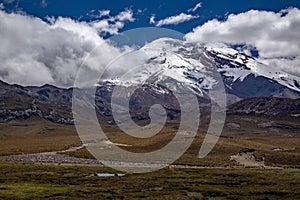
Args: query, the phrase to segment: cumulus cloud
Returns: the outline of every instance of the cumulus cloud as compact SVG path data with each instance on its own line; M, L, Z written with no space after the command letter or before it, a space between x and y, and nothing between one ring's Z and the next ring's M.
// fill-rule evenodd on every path
M155 15L154 14L150 16L149 20L149 24L155 24Z
M300 49L300 10L297 8L288 8L277 13L269 11L264 11L252 10L238 14L230 14L225 21L220 21L216 19L211 20L200 26L193 29L193 31L185 35L185 39L189 41L195 41L207 43L208 42L220 42L232 44L243 44L255 47L259 53L259 59L264 62L271 64L292 73L296 73L300 75L299 63Z
M131 9L125 9L125 10L121 12L117 15L115 16L111 16L109 15L110 11L108 10L100 11L100 15L97 16L100 17L107 17L100 20L96 20L90 23L100 34L104 35L108 33L111 34L117 34L121 28L122 29L124 27L126 22L132 22L136 19L133 17L133 13Z
M48 18L48 22L39 18L17 13L10 13L0 10L0 75L0 79L11 83L15 83L23 85L41 85L47 83L53 84L59 86L67 87L72 86L77 72L82 62L89 52L99 45L103 45L103 51L100 51L94 64L90 66L90 70L97 71L102 69L108 60L120 54L121 50L107 44L105 40L99 36L99 32L106 30L102 27L94 27L101 21L91 22L81 22L68 18L59 17L57 18ZM124 21L132 19L126 10L115 17L114 23L124 23ZM115 33L124 25L118 25L112 32L108 26L107 31Z
M120 12L117 16L113 17L114 20L112 21L121 21L123 22L128 21L133 22L135 20L133 16L133 13L131 9L125 9L124 11Z
M300 56L296 56L298 57L290 58L275 58L263 59L259 59L260 61L261 62L266 64L270 66L276 67L278 69L285 71L289 73L300 77Z
M196 4L193 8L189 9L188 8L188 12L194 12L200 8L202 7L202 2L200 2Z
M184 22L189 21L198 17L199 16L194 16L190 14L182 13L178 14L180 15L171 16L164 19L158 21L156 25L156 26L171 25L176 25Z
M97 17L101 17L100 18L104 16L109 16L110 14L110 10L99 10L98 13L99 11L99 16Z

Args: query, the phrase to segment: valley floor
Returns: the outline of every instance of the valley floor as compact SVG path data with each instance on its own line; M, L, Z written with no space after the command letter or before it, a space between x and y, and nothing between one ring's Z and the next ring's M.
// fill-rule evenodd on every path
M300 199L300 148L299 121L277 121L285 127L262 127L257 124L275 120L266 118L252 118L229 116L221 138L210 154L203 159L197 158L198 152L204 137L200 126L200 131L188 151L170 167L149 173L139 174L125 174L125 176L100 177L96 174L103 173L114 174L118 172L104 166L94 159L82 145L73 126L55 124L45 120L36 119L13 121L0 125L0 199L173 199ZM163 145L172 137L173 125L169 124L162 135L152 140L135 143L131 140L119 134L114 127L108 127L112 133L110 137L111 141L120 144L135 144L135 146L126 146L122 148L137 151L144 149L150 151ZM232 156L240 156L237 160L247 159L254 156L254 161L264 162L262 167L250 168L240 165L235 160L230 160ZM252 154L242 154L241 149L256 149ZM296 127L292 129L286 129L286 124L290 127ZM241 127L236 128L237 124Z

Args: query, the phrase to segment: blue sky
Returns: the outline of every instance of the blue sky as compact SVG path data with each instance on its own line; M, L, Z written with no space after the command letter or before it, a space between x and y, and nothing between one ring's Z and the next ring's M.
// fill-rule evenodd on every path
M48 16L52 16L56 17L61 16L86 21L95 20L90 14L93 9L96 13L98 10L109 9L111 15L116 15L126 8L132 9L135 20L133 23L129 23L121 30L126 30L134 28L149 26L156 26L153 24L149 24L149 19L151 15L155 15L156 20L164 19L164 18L182 13L187 13L187 10L192 8L201 1L197 0L181 1L167 0L163 1L153 0L144 1L138 0L133 1L123 0L109 0L107 1L99 0L20 0L1 0L5 7L5 10L10 11L21 10L28 14L42 18ZM202 7L191 13L191 14L198 17L189 21L175 25L165 25L164 27L185 33L189 32L195 27L201 25L207 21L215 18L223 21L229 13L235 13L235 14L247 11L251 9L274 11L276 12L289 7L300 7L300 0L244 0L228 0L224 1L216 0L201 0Z
M67 87L73 84L76 73L86 56L96 47L106 42L107 38L113 35L118 41L126 41L118 34L124 31L144 27L155 27L139 33L133 32L131 39L135 42L139 41L139 45L165 35L179 36L190 42L198 42L208 45L212 43L222 43L231 47L239 47L239 51L256 57L258 61L292 74L300 76L300 0L228 0L224 1L216 0L191 0L187 1L171 0L160 1L156 0L147 1L109 0L0 0L0 79L10 83L16 83L24 85L41 85L47 83ZM105 60L109 57L120 55L120 49L107 45L100 60Z

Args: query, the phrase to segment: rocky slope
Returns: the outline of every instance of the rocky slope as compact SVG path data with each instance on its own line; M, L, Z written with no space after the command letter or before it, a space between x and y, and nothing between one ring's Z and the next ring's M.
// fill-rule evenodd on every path
M63 89L48 85L46 85L39 87L24 87L17 85L10 85L1 81L0 88L0 122L6 122L13 119L26 119L34 116L38 116L56 123L69 124L73 124L71 103L72 93L72 89ZM227 113L237 115L261 115L283 117L289 117L296 118L300 117L300 99L295 99L272 97L252 97L254 98L245 99L228 106ZM132 111L132 118L136 120L142 120L150 118L146 110L154 103L160 103L167 109L168 119L172 120L178 118L180 115L180 111L178 103L171 92L163 94L153 91L152 87L144 86L135 93L131 99L130 108ZM104 85L98 88L95 99L97 112L99 116L112 117L109 103L113 86ZM202 110L207 111L210 107L210 103L209 99L198 97Z
M242 100L236 103L229 106L228 107L228 114L234 114L255 115L259 115L274 116L287 118L290 117L296 118L299 117L300 119L300 98L298 99L279 98L275 97L257 97L253 98Z

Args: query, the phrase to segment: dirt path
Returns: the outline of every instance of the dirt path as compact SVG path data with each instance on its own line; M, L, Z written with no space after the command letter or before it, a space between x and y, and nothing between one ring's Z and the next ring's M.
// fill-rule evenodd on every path
M75 157L63 154L60 154L60 153L76 151L84 147L86 145L82 145L77 147L72 147L66 150L58 151L46 152L30 154L11 155L7 156L0 156L0 161L24 162L43 163L47 163L70 164L99 164L108 163L108 162L113 165L115 165L127 167L135 167L133 166L142 167L140 166L147 167L158 167L158 164L144 163L131 163L115 161L108 161L92 159L88 159ZM205 167L201 166L181 165L169 165L169 168L236 168L236 167L240 168L243 166L229 167ZM265 166L264 166L266 168L270 168Z

